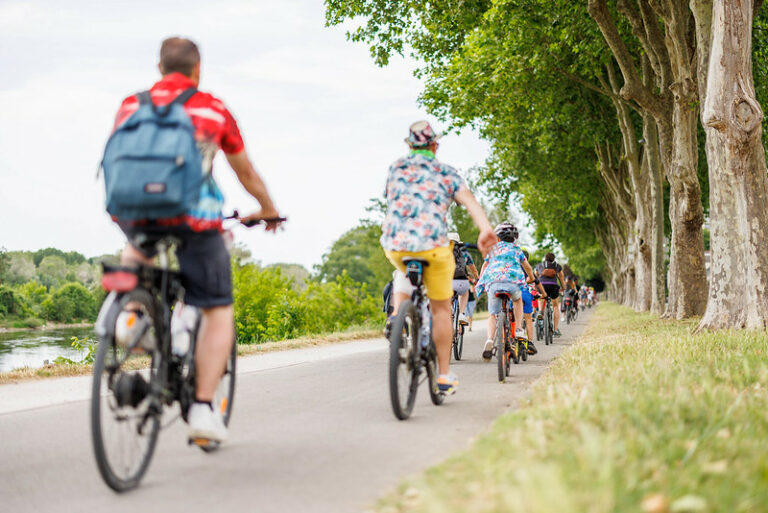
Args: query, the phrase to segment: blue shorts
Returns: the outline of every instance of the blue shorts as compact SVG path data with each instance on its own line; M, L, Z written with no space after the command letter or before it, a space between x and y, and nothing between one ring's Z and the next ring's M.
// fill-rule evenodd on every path
M474 311L477 303L476 299L472 301L468 301L465 314L469 317L473 317Z
M498 315L501 311L501 299L495 296L496 292L502 291L509 292L513 302L520 299L521 295L521 290L518 284L510 282L495 282L490 285L488 289L488 307L490 315Z
M523 311L524 314L532 314L533 312L532 300L532 296L528 287L524 287L522 291Z

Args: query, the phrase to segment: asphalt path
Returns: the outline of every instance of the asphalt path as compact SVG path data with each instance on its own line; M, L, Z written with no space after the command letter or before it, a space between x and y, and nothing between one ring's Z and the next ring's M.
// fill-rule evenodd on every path
M392 415L387 386L388 343L383 339L354 342L340 345L241 358L229 441L218 451L209 455L186 444L186 427L179 419L161 432L153 461L138 490L116 495L102 482L93 459L89 426L88 377L0 386L0 509L9 512L198 512L237 511L270 512L364 512L408 475L419 472L466 447L479 434L488 429L495 418L525 399L530 384L580 335L590 315L588 310L574 323L560 327L563 334L551 347L538 343L539 353L520 365L512 365L512 374L503 385L497 381L496 362L484 363L480 356L485 336L485 322L478 321L465 340L464 359L453 366L460 379L460 390L438 407L432 406L426 386L422 386L411 418L400 422ZM170 411L166 421L176 416Z

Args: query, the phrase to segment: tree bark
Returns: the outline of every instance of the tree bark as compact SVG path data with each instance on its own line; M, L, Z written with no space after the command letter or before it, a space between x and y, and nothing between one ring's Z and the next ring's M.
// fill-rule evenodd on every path
M646 166L649 177L651 210L652 215L650 249L651 269L651 303L650 310L652 314L662 315L666 309L666 293L664 265L665 260L664 245L665 216L663 205L663 171L661 163L656 123L649 114L644 114L643 119L643 138L645 142L645 148L643 161Z
M756 99L753 82L751 33L754 3L734 0L713 0L711 17L711 47L707 45L710 55L703 52L699 57L708 61L702 117L707 136L710 188L711 257L709 303L698 329L765 328L768 324L768 188L765 154L761 141L763 112ZM699 25L706 25L707 2L694 0L692 6Z
M649 58L658 70L657 93L642 81L635 62L620 34L604 0L588 0L588 11L599 27L621 70L624 80L621 90L622 97L633 100L657 121L662 161L671 187L670 220L672 225L669 281L669 297L665 316L682 318L703 313L706 305L705 272L703 254L703 239L701 228L703 217L697 173L696 107L696 91L692 81L693 29L691 12L678 0L637 0L641 10L636 11L628 1L617 1L617 7L628 20ZM657 19L662 18L665 24L663 45Z

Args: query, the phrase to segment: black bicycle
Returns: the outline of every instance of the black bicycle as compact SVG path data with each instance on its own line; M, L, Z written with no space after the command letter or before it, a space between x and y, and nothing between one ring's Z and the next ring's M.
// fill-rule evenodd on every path
M554 331L554 310L552 305L552 301L550 297L542 298L546 303L543 322L543 334L546 345L550 345L553 343Z
M160 261L160 267L138 266L132 267L103 264L102 284L109 293L100 310L96 324L99 341L94 363L91 408L91 427L94 452L100 474L109 487L119 492L137 487L150 464L163 418L163 410L178 401L181 417L186 421L189 410L195 398L196 379L195 354L199 316L190 333L188 347L173 349L171 337L172 306L183 302L184 294L180 273L168 269L169 253L172 246L180 243L179 239L169 235L153 239L140 235L131 242L141 249L157 249ZM233 339L230 355L214 396L213 404L227 426L231 418L235 387L236 343ZM203 451L210 452L218 448L218 443L205 440L193 440ZM121 333L117 323L121 316L131 330L127 334ZM246 223L251 227L259 223Z
M459 302L458 294L454 291L452 303L452 323L453 327L452 342L452 347L453 355L457 361L461 360L463 352L465 325L460 322Z
M407 419L412 412L419 385L427 380L431 399L434 405L441 405L446 397L439 390L437 382L437 354L431 331L432 318L423 283L423 267L429 264L423 259L404 258L403 262L406 266L406 274L414 288L411 298L400 305L398 312L392 322L390 337L389 383L391 404L396 417L401 420Z

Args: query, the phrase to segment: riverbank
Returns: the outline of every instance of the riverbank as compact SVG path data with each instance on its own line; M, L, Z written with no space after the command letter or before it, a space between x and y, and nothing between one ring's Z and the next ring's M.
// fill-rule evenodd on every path
M6 333L27 332L61 329L80 328L93 328L94 324L92 323L67 323L47 322L40 320L43 324L36 326L16 327L12 326L0 326L0 334Z
M323 346L350 341L383 337L381 330L368 327L354 327L342 332L333 333L322 335L315 335L280 341L267 342L259 344L238 344L238 356L244 356L256 354ZM51 378L86 375L92 372L92 364L49 364L38 368L25 367L4 372L0 372L0 385ZM149 358L144 365L149 366Z
M768 415L768 334L763 331L738 331L692 334L697 320L679 321L664 320L612 304L600 304L583 336L533 387L528 404L499 418L490 432L479 438L471 448L420 475L405 480L397 492L379 502L377 512L551 512L646 512L763 511L768 501Z

